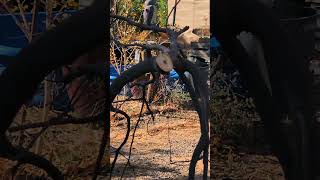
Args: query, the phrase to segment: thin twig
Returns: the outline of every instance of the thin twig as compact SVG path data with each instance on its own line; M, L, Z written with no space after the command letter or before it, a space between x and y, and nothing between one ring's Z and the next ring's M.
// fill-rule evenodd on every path
M169 118L168 117L165 119L169 120L167 122L168 129L167 127L168 131L167 134L169 146L169 157L170 163L174 162L172 160L172 146L170 136L170 127Z
M33 15L32 16L31 31L31 42L35 34L34 33L36 32L37 26L37 22L39 7L39 2L38 0L34 0L34 4L32 12Z
M34 144L41 135L43 133L47 130L49 126L44 126L46 127L42 127L42 130L41 128L40 133L39 131L27 146L26 149L29 150Z
M137 27L143 30L152 30L154 32L159 32L168 33L166 32L170 29L165 28L162 28L158 26L154 25L147 25L139 23L136 22L126 17L117 15L110 15L111 18L119 19L120 20L125 21L129 24Z
M179 4L181 0L178 0L177 2L171 10L166 19L166 28L168 26L168 22L169 18L171 15L174 9L176 9L177 5Z
M3 6L4 8L5 6L6 11L9 12L10 15L15 22L16 24L25 35L25 37L28 37L28 33L22 24L16 17L14 14L14 12L12 12L5 2L6 1L2 0L0 1Z
M8 132L14 132L16 131L42 127L59 125L74 124L83 124L96 122L104 118L101 112L101 114L96 115L96 116L84 118L75 118L70 116L62 117L55 117L48 120L49 121L35 123L27 124L26 124L22 126L18 126L10 127L8 130Z
M23 26L25 29L27 33L26 36L30 43L31 40L30 31L31 33L30 28L27 21L25 16L23 7L20 0L16 0L16 1L18 5L20 15L22 18L23 22Z
M116 149L115 154L115 156L111 166L110 179L112 179L112 173L115 166L115 164L116 162L121 149L122 149L122 148L126 143L129 137L130 133L130 126L131 128L130 121L130 117L124 112L118 109L116 109L112 107L111 110L111 111L124 115L127 120L127 131L124 139L120 146ZM129 158L126 160L129 161Z
M139 117L134 128L133 135L132 133L132 138L129 150L129 156L126 164L123 171L122 170L121 180L123 176L126 169L128 165L128 162L130 162L132 150L132 148L135 136L136 131L140 121L141 121L142 113L144 107L145 101L143 101L142 104L139 115ZM145 89L143 89L143 97L145 97Z
M166 47L162 45L156 44L157 45L147 44L141 44L137 43L131 44L124 44L114 39L112 39L110 40L116 42L114 43L120 46L126 47L137 46L135 47L140 47L147 50L158 50L164 52L169 52L170 50Z

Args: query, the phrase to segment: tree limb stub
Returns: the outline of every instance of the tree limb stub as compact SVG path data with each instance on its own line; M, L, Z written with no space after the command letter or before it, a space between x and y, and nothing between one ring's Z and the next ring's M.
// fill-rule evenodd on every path
M171 59L168 53L160 53L156 58L156 62L160 69L164 71L165 72L170 72L173 68L173 64Z

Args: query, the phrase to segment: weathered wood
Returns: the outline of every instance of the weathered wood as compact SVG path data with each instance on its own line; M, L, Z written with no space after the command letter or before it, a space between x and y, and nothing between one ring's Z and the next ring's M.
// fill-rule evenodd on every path
M210 46L209 45L211 44L204 42L191 42L191 48L193 49L204 50L208 50Z
M157 56L156 61L156 62L160 69L164 71L165 72L170 72L173 68L173 64L171 59L169 55L165 53L161 53Z

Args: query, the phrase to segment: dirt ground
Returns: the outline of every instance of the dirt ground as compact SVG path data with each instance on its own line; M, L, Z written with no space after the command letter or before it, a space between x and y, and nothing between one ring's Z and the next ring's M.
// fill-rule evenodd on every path
M264 133L262 124L256 124L258 125L248 129L244 133L250 134L253 136L249 136L245 138L251 138L242 141L239 139L236 140L231 137L224 137L223 140L219 134L211 134L210 152L211 168L211 179L218 180L222 179L223 180L284 180L283 172L279 163L277 159L271 152L271 148L268 142L266 135ZM257 131L253 134L252 134L252 130Z
M284 180L284 176L278 161L275 157L269 154L250 153L242 151L238 151L234 146L226 145L222 145L218 148L214 148L212 155L211 162L212 169L211 170L211 179L215 179L220 180L222 179L227 180Z
M196 144L199 138L200 130L198 119L196 112L191 110L179 110L178 108L157 106L153 107L155 111L155 122L150 122L147 127L148 120L152 120L149 115L144 116L144 120L140 124L135 136L130 163L122 179L187 179L188 174L189 162ZM78 180L85 180L90 179L98 152L102 134L102 129L92 128L92 125L64 125L60 126L51 127L43 134L38 154L50 160L65 174L67 179ZM111 122L111 151L118 147L124 137L126 124L124 120L117 120L113 119ZM26 165L21 168L19 174L23 175L19 179L34 179L44 174L44 172L32 166ZM10 179L10 169L17 163L0 158L0 178L5 180ZM41 110L36 108L29 108L27 115L28 122L39 122L41 119ZM124 157L120 155L115 168L112 179L119 179L126 162ZM134 103L133 105L127 105L128 114L132 116L132 131L136 121L139 110L138 105ZM202 161L199 162L196 169L197 179L202 179ZM10 140L16 144L19 138L19 132L10 134ZM122 155L128 156L129 147L131 139L130 137L128 142L121 152ZM29 130L25 135L39 131L36 129ZM21 112L16 119L18 123L21 118ZM35 144L30 151L35 152ZM98 179L110 179L106 176ZM112 163L114 153L111 156ZM49 116L55 116L54 113Z
M161 106L153 107L153 109L157 109L154 122L151 121L150 115L144 117L136 131L130 163L122 176L123 171L127 161L133 128L137 119L139 112L139 108L141 104L131 103L124 108L134 116L133 120L131 133L127 144L122 150L113 173L113 179L120 179L121 175L124 179L187 179L189 162L193 151L200 134L200 129L197 115L195 111L189 110L184 110L174 106L168 107ZM219 180L227 179L238 180L283 180L283 174L280 166L276 158L267 151L250 151L245 147L238 147L234 145L220 140L216 137L212 137L211 165L211 175L210 179ZM113 160L115 148L123 141L126 128L125 119L112 119L111 136L111 161ZM202 162L198 162L196 172L197 176L196 179L202 179L201 175L203 169Z
M150 121L151 119L150 115L144 117L136 131L130 163L123 176L124 179L187 179L188 175L189 162L192 156L193 151L200 136L200 132L199 119L196 112L191 110L181 110L177 108L158 106L157 108L153 107L153 109L158 109L159 113L155 113L155 118L154 122ZM126 124L124 121L114 120L111 127L111 151L118 147L123 140L126 128ZM120 179L124 168L128 158L133 129L132 129L128 143L124 147L114 169L113 174L113 179ZM202 173L203 167L202 160L198 162L196 170L196 179L202 179ZM137 117L134 117L132 126L133 127L137 121ZM111 153L111 162L114 157L114 153ZM127 107L135 107L134 103ZM138 111L132 112L134 115Z
M187 179L189 163L194 149L200 134L200 130L197 113L193 110L181 109L175 106L151 106L155 113L155 122L151 121L150 115L145 115L139 125L136 132L132 150L130 164L123 175L123 179ZM67 175L67 179L79 180L91 179L91 173L94 167L100 143L102 131L89 125L66 125L60 126L52 127L43 135L40 154L50 160L61 170ZM217 137L212 137L212 142L214 146L211 156L211 165L212 175L209 179L256 180L283 180L283 175L280 167L275 157L269 154L259 154L242 150L239 148L224 142L220 142ZM120 144L124 138L126 123L124 119L118 118L119 119L112 118L111 123L111 163L114 157L114 151ZM128 142L122 150L113 172L113 179L120 179L124 167L129 154L129 148L131 140L131 135ZM7 175L9 169L16 163L0 158L0 179L9 179ZM139 104L126 105L125 108L132 115L131 134L139 113ZM28 109L28 118L38 121L42 113L37 109ZM196 169L196 179L201 179L203 167L200 160ZM41 174L40 170L27 166L22 168L33 174ZM13 133L10 137L16 142L16 137ZM35 131L30 129L29 133ZM33 146L32 151L35 151ZM105 177L103 179L109 179Z

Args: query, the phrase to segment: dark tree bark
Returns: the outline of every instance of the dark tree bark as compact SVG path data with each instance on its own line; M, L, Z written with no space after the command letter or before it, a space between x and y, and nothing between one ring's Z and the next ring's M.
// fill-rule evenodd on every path
M295 44L290 40L280 22L279 18L268 8L255 0L238 1L234 0L217 1L212 2L211 12L214 12L211 25L213 33L217 38L233 63L237 65L241 74L246 82L250 92L254 98L257 109L264 123L270 138L272 145L274 151L281 163L288 179L303 179L307 180L313 179L313 173L310 165L312 153L310 146L310 135L308 130L310 130L312 121L310 109L311 74L309 72L303 56ZM266 63L269 70L269 74L272 90L272 94L269 93L261 75L253 61L239 41L236 37L242 31L250 32L259 38L265 51ZM295 125L296 123L295 135L297 139L294 144L289 144L287 139L283 136L280 122L283 115L290 112L296 114Z

